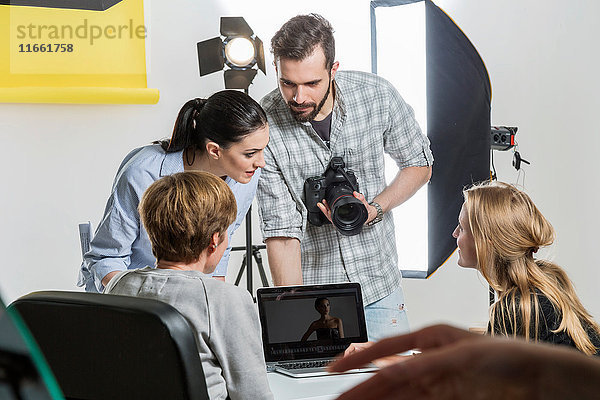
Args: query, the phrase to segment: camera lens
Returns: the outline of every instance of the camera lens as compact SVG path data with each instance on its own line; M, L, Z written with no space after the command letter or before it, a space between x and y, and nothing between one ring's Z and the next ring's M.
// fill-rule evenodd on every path
M308 222L316 226L321 226L330 222L319 209L318 204L323 198L331 209L331 222L340 233L347 236L357 235L361 232L368 215L365 205L353 195L354 191L359 191L357 178L352 170L344 171L344 163L341 157L333 157L322 176L314 176L306 179L304 183L304 201L306 208Z
M357 220L361 216L355 204L349 203L337 208L337 216L339 221L344 224L351 224Z
M350 236L355 235L360 233L367 218L367 212L365 207L360 200L356 199L352 194L352 189L344 185L340 185L328 193L326 198L331 207L331 212L332 222L342 235Z

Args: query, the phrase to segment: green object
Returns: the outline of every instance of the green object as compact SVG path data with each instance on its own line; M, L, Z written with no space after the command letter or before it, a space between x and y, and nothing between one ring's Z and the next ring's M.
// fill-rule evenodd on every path
M28 328L18 313L13 309L7 309L0 298L0 351L5 354L10 355L14 355L15 360L29 359L35 368L38 374L37 381L31 382L31 379L27 379L27 388L19 388L24 399L44 399L63 400L64 396L54 376L37 344L30 333ZM12 367L9 363L8 367Z

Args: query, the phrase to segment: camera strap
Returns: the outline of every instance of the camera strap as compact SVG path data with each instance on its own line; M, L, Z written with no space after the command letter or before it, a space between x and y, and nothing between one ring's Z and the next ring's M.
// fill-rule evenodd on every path
M354 191L358 192L358 186L353 184L352 179L349 177L344 169L345 168L336 168L336 170L340 172L351 186L353 190Z

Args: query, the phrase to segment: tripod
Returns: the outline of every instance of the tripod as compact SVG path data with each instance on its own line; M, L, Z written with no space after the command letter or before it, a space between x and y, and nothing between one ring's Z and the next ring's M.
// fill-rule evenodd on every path
M253 290L253 277L252 258L256 261L257 266L261 279L263 287L269 286L262 262L262 258L259 251L261 249L266 249L266 245L254 245L252 242L252 229L251 216L252 206L250 206L245 217L246 241L246 245L242 246L232 247L231 251L245 251L240 269L236 278L235 285L238 286L242 275L245 269L247 279L246 286L251 295ZM248 87L246 87L243 92L247 95L249 94ZM254 74L250 80L253 80Z
M236 278L235 285L238 286L240 282L242 274L246 269L246 286L248 291L252 294L253 284L253 275L252 260L256 261L257 266L261 279L263 287L269 286L264 269L260 252L261 249L265 249L266 245L252 245L252 231L251 216L252 206L250 206L246 215L245 224L246 222L246 245L242 246L232 247L231 251L247 251L243 256L241 267Z

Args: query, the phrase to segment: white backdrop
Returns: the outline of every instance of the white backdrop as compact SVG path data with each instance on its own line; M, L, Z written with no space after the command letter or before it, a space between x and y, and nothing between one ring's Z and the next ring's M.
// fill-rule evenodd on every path
M267 44L282 22L299 13L319 12L331 21L336 31L337 56L342 68L370 71L369 1L305 1L300 5L271 1L146 0L146 17L150 32L148 63L148 86L161 89L161 101L156 105L40 105L0 104L0 133L4 150L0 163L3 174L3 187L0 199L0 249L3 259L0 268L0 289L6 302L34 290L49 289L73 290L81 258L76 224L90 219L95 226L100 219L119 161L133 148L170 134L177 111L188 98L208 95L223 88L221 73L199 78L195 43L218 35L219 16L244 16L257 35ZM595 291L600 278L595 259L598 193L593 175L599 138L595 112L600 109L597 42L600 30L594 19L600 10L597 2L580 0L572 2L521 0L441 0L436 3L448 11L479 50L489 70L493 89L493 123L518 125L520 151L533 165L526 168L525 187L558 231L558 241L549 254L569 272L583 301L593 315L600 315L600 300ZM487 287L474 271L461 270L453 256L430 280L404 280L407 304L413 328L442 320L465 327L486 321ZM258 99L276 86L270 57L268 76L258 75L249 92ZM515 182L517 174L510 166L510 153L496 156L499 179ZM240 262L239 256L231 257L229 279L234 278ZM234 239L234 245L244 244L243 226ZM254 230L255 244L261 241L257 225Z

